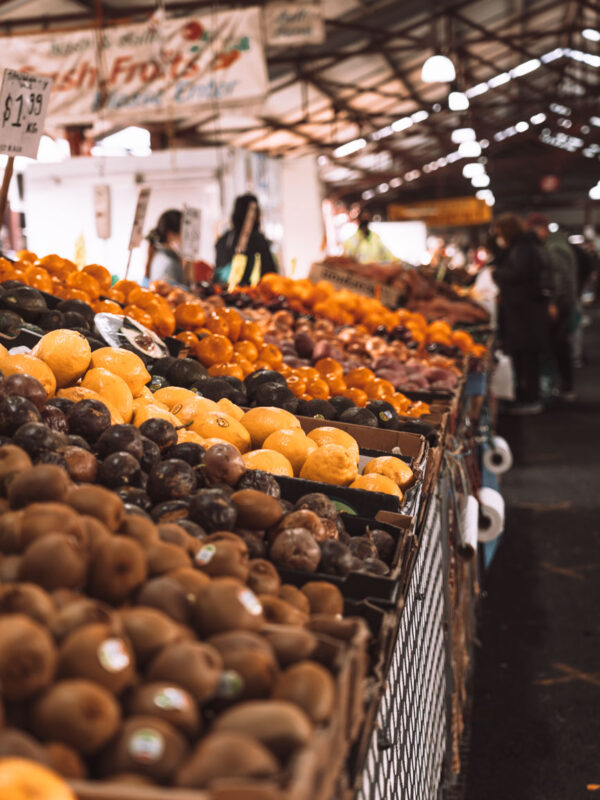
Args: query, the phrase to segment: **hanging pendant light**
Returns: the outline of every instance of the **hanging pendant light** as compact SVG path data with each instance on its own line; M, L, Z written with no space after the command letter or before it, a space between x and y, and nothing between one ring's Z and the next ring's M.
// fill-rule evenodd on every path
M454 90L449 93L448 102L449 109L453 111L463 111L469 109L469 100L464 92Z
M421 79L424 83L451 82L456 79L456 71L453 63L449 57L440 54L436 54L428 58L423 65L421 75Z

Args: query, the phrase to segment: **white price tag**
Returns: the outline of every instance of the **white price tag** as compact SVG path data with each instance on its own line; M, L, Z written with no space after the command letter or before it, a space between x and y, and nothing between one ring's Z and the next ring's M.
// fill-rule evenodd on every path
M197 259L200 243L201 213L200 209L185 206L183 214L181 232L181 256L184 261L193 261Z
M12 156L36 157L48 108L52 84L52 78L5 69L3 75L0 93L0 153Z
M139 192L130 238L129 247L130 251L137 247L141 244L143 233L143 229L151 191L150 187L143 187Z

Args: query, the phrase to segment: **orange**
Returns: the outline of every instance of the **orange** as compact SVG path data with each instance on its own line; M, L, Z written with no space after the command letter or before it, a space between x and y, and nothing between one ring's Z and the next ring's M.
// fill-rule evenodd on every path
M453 333L451 337L451 343L455 346L459 348L463 352L469 352L473 347L474 343L473 339L470 334L464 331L459 330Z
M255 362L258 358L258 347L250 341L245 340L236 342L234 346L234 353L244 357L244 358L250 362Z
M126 302L126 298L124 293L118 290L113 287L106 291L105 295L107 298L124 306Z
M232 308L221 308L223 309L218 309L216 313L226 321L228 328L228 337L232 342L237 343L240 337L244 321L240 313L236 310Z
M357 464L353 453L339 444L324 444L309 454L300 472L300 478L341 486L351 484L356 478L358 474Z
M287 385L290 390L298 397L299 397L306 392L307 385L307 381L303 378L295 374L290 374L286 379Z
M283 363L283 354L275 344L265 344L259 349L258 356L259 360L268 364L273 368L276 369Z
M54 374L58 388L63 387L75 382L84 374L91 362L91 350L88 340L80 333L65 329L58 329L45 334L33 349L32 354L46 363Z
M232 376L237 378L242 381L244 377L244 373L240 365L233 363L226 363L224 364L215 364L208 368L208 371L211 376Z
M122 378L128 385L134 398L139 396L145 385L150 381L151 377L140 357L128 350L122 348L104 347L94 351L91 356L91 367L103 367L113 374Z
M69 287L81 290L92 300L97 300L100 295L100 285L96 279L87 273L77 271L68 275L65 280L66 285Z
M157 299L157 295L153 291L139 287L134 288L129 291L127 298L128 303L139 307L143 309L147 309L149 305Z
M152 330L154 325L152 316L146 311L134 305L126 305L122 312L126 316L128 316L147 328Z
M411 400L401 393L397 392L392 395L386 399L394 408L399 415L405 415L411 404Z
M89 295L84 291L78 288L70 287L64 285L60 291L56 292L57 296L65 300L80 300L89 304L91 299Z
M196 355L199 361L205 366L211 366L218 363L227 363L231 361L233 354L233 346L229 339L222 335L216 334L212 334L200 340L196 348Z
M19 261L23 261L34 264L38 259L37 255L31 251L27 250L19 250L16 255Z
M32 355L22 354L14 354L3 358L1 368L5 377L15 374L24 374L29 375L37 379L42 384L49 398L55 394L57 384L55 376L53 372L50 368L43 360Z
M386 380L378 378L374 378L373 380L366 383L364 387L364 390L370 400L378 399L386 399L395 392L395 388L392 383Z
M94 399L103 403L108 409L111 415L111 424L123 424L124 420L120 413L108 397L102 396L95 391L81 386L74 386L61 389L57 392L57 397L64 397L72 400L75 402L86 399Z
M309 454L309 442L311 441L301 429L295 428L278 430L272 433L266 438L263 444L264 449L274 450L285 456L291 464L295 475L299 475L301 469Z
M75 795L64 780L53 771L42 765L25 758L11 757L0 758L0 799L5 800L50 800L75 800Z
M81 382L81 386L95 391L103 397L106 397L117 409L126 423L130 422L133 412L133 397L130 389L127 383L120 377L110 372L104 368L92 368L86 374Z
M244 414L244 410L234 403L227 398L221 398L217 403L218 408L222 411L228 414L233 417L240 422Z
M48 293L52 293L52 280L50 274L45 269L31 265L26 267L24 271L25 273L26 281L28 285L37 289Z
M256 322L246 320L243 322L240 334L240 339L252 342L258 349L264 344L264 336L259 326Z
M166 302L161 298L157 297L155 301L148 303L143 310L151 316L154 330L162 337L170 336L174 333L176 326L175 316Z
M321 358L315 364L315 368L323 377L331 375L343 376L343 368L337 361L331 358Z
M99 300L92 303L92 307L95 313L110 313L118 315L123 315L123 309L120 305L113 301L109 300Z
M117 291L121 293L126 300L128 300L129 293L135 289L139 288L138 284L134 281L128 280L118 280L112 287L111 291Z
M213 312L207 316L205 324L206 327L211 333L223 336L228 338L229 328L227 321L219 315Z
M364 389L367 383L376 377L372 370L371 370L366 367L358 367L349 371L345 376L346 385L350 388L357 388Z
M288 459L282 454L274 450L264 449L260 449L247 452L243 457L246 467L253 470L262 470L272 474L293 477L294 473L292 465Z
M296 374L306 379L307 382L314 379L319 379L320 375L316 369L312 367L303 366L296 369L295 374Z
M253 448L261 448L265 440L270 434L276 431L284 429L300 429L300 423L296 417L286 410L274 407L259 407L248 410L241 419L241 423L246 428L251 438Z
M210 411L194 419L190 427L194 431L204 438L209 438L213 437L222 439L236 446L241 453L247 452L250 448L251 444L250 435L244 426L237 420L233 417L219 410L220 411Z
M403 488L407 487L413 480L413 472L409 465L400 459L394 456L381 456L373 459L367 463L363 470L363 475L372 474L382 475L394 481L398 487Z
M363 407L367 405L368 401L368 397L366 393L361 389L351 387L342 391L341 395L350 399L354 402L356 406Z
M188 348L194 350L199 340L196 334L189 330L185 330L180 332L176 334L174 338L181 342Z
M400 500L404 499L401 491L393 480L383 475L377 474L363 475L358 476L350 485L350 488L377 492L394 495Z
M108 269L98 264L90 264L83 267L82 272L91 275L98 283L101 289L103 294L111 288L112 276Z
M186 302L178 304L175 310L175 318L177 326L185 330L191 330L203 326L206 320L206 315L200 302L197 301L193 302Z
M233 359L233 363L239 365L242 370L244 378L255 370L255 366L249 361L241 356L234 353Z
M325 400L329 399L331 394L329 386L326 381L319 378L308 381L306 388L306 391L311 397Z
M318 447L329 444L335 444L340 446L349 451L352 455L357 464L359 460L359 447L357 441L350 434L343 430L330 426L322 426L311 431L306 435L316 443Z
M132 408L134 416L139 409L151 406L162 409L164 411L169 411L169 408L164 404L154 400L145 396L140 396L133 399Z

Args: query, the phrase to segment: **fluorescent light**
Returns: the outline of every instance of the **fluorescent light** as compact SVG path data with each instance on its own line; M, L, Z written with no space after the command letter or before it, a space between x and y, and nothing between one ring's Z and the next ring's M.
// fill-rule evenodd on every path
M448 57L437 54L429 57L422 66L421 79L424 83L449 82L455 80L456 76L455 68L452 62Z
M429 113L424 110L419 110L411 115L411 120L415 123L419 123L425 121L429 117Z
M593 200L600 200L600 182L597 184L589 190L589 197Z
M385 126L385 127L374 132L371 136L372 140L377 141L394 134L394 129L390 126Z
M495 76L487 81L489 88L496 88L510 81L512 76L507 72L503 72Z
M529 124L525 121L520 121L516 123L515 128L518 133L522 133L528 130L529 128Z
M468 98L472 98L480 95L488 91L490 87L484 82L482 82L466 90L465 93Z
M375 193L371 190L367 190L362 193L362 199L367 200L372 199L375 195Z
M478 158L481 154L481 147L478 142L472 141L467 141L460 144L458 150L459 157L470 158Z
M451 136L451 141L456 144L468 141L475 141L476 137L475 132L473 128L466 127L464 128L459 128L452 131Z
M382 183L377 186L377 192L382 194L388 192L390 188L390 187L388 183Z
M540 67L542 62L538 58L534 58L518 65L514 68L510 70L510 75L514 78L523 76L535 70Z
M400 177L397 177L390 180L390 186L393 188L397 188L402 185L403 181Z
M450 91L448 98L448 103L450 110L455 111L460 111L465 110L469 108L469 101L465 93L460 91Z
M591 118L590 116L590 123L595 126L600 127L600 117L596 116L592 116Z
M410 117L403 117L393 122L391 126L395 132L400 132L405 130L409 128L414 124Z
M565 54L563 48L556 48L544 54L539 58L544 64L549 63L560 58Z
M341 158L352 154L365 147L367 143L364 138L359 138L346 143L336 148L333 152L334 157Z
M448 159L444 157L441 157L437 159L436 163L439 168L445 167L448 163Z
M476 175L471 179L471 183L473 187L480 188L484 188L490 185L490 179L488 175L484 173L484 174L480 175Z
M476 175L485 174L485 169L484 165L478 162L471 162L464 165L462 172L463 177L470 179L476 176Z
M453 163L458 160L462 157L462 154L458 151L453 151L446 156L446 159L448 163Z
M534 115L530 118L530 122L535 125L542 124L547 118L545 114L541 112Z
M582 36L590 41L596 42L600 41L600 31L595 29L587 28L582 31Z
M579 234L574 234L568 237L568 241L572 244L582 244L585 242L585 238L583 235Z

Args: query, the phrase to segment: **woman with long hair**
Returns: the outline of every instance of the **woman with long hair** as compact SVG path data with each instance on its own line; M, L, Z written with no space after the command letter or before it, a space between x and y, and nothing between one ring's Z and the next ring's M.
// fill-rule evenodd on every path
M547 348L549 331L549 303L552 292L552 271L548 257L535 234L526 230L521 219L513 214L506 213L496 219L493 226L497 248L495 263L494 279L500 289L499 310L499 331L503 350L512 357L516 379L516 402L509 411L513 413L522 415L542 413L543 407L540 401L540 364L542 352Z
M186 285L187 283L182 262L180 257L182 212L175 209L169 209L161 214L156 226L146 237L149 242L145 276L148 281L163 280L173 284Z
M228 281L233 257L237 254L247 257L245 269L239 282L240 285L248 285L251 281L256 261L256 256L260 256L260 271L257 277L269 272L278 272L277 267L269 246L269 242L260 230L260 210L256 196L249 194L244 194L236 198L231 218L231 228L224 233L216 242L215 273L215 281L224 283Z

